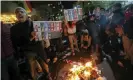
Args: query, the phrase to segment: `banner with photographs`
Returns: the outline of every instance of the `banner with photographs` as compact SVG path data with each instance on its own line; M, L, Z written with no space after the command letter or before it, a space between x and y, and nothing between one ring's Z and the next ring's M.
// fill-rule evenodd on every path
M33 21L33 24L34 30L36 33L36 41L40 41L46 39L52 39L56 38L61 37L62 25L62 21Z
M82 8L79 8L75 9L68 9L64 10L64 15L66 20L69 21L76 21L74 20L78 21L76 20L82 20L82 17L83 13Z

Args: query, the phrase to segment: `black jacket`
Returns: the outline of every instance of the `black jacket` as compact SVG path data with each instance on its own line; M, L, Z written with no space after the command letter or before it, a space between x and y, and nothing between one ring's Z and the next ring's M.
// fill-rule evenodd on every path
M89 34L92 38L92 44L100 44L99 32L99 28L96 24L95 21L89 21L88 25L86 26L88 27L86 27L89 32Z
M115 61L117 61L121 59L120 54L120 50L123 50L122 44L120 42L119 44L118 37L115 35L111 35L113 36L108 37L107 42L104 46L103 49L105 53L110 55L113 59Z
M19 47L21 51L28 52L28 51L36 53L41 57L44 59L46 59L46 55L44 50L43 47L42 42L40 41L34 41L36 40L30 41L31 35L32 30L33 32L33 23L32 22L27 20L28 21L26 21L23 23L18 23L11 28L11 37L13 44L14 47L17 52L18 52L18 47Z
M113 24L117 24L122 25L124 24L124 14L121 9L118 9L113 12L114 14L112 17L111 23Z
M124 27L124 33L128 35L128 38L133 39L133 17L132 15L128 21L126 21L126 22L123 27Z

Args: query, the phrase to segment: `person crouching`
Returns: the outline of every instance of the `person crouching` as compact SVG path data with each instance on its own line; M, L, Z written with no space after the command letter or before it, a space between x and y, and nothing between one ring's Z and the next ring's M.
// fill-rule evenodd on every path
M84 32L83 33L81 37L81 49L89 51L87 50L90 48L91 44L91 36L89 34L87 29L82 31Z

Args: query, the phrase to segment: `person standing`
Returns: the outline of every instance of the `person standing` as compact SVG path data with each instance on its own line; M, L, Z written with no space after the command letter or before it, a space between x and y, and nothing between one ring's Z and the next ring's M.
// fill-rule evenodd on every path
M113 8L114 8L113 15L111 20L111 24L114 24L119 25L117 24L122 25L123 25L125 20L125 18L124 14L122 10L122 6L121 3L116 3Z
M70 22L65 21L65 24L67 28L68 38L69 40L72 53L72 55L75 55L74 46L75 45L78 52L79 52L78 43L77 43L76 30L76 22L74 21L68 21Z
M91 53L95 53L93 52L99 53L99 49L98 51L100 44L99 31L99 29L96 24L95 21L95 15L91 14L93 15L88 16L90 17L89 20L88 26L86 27L89 32L90 32L90 36L92 37L92 44L91 49Z
M49 74L48 66L45 61L47 56L46 57L46 52L44 51L43 46L41 41L35 41L35 32L33 30L33 25L32 21L29 21L27 13L24 8L20 7L18 7L15 9L15 13L18 20L18 23L11 28L11 39L12 39L15 50L18 51L18 47L22 52L23 50L23 52L25 56L28 60L28 61L30 68L30 72L33 79L34 80L36 80L35 66L36 60L38 61L42 68L44 73L47 73L47 79L50 80L51 80L51 78Z
M19 70L17 65L17 61L16 61L14 56L15 52L13 47L12 42L10 38L10 26L9 26L5 24L1 23L1 79L4 80L20 80Z

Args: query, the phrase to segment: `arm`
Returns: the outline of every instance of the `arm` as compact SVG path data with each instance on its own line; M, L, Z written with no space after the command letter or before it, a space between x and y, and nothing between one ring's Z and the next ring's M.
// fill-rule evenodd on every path
M19 51L15 40L13 36L14 36L13 33L13 28L14 27L10 28L10 34L11 38L10 36L12 43L13 47L15 51L14 55L17 60L19 57Z
M127 36L123 35L122 38L124 50L130 57L130 54L133 54L133 51L132 53L133 50L133 46L132 48L133 44L129 39Z
M30 33L30 37L29 35L30 41L31 41L35 40L36 36L36 33L33 28L33 22L29 21Z
M69 28L69 26L66 20L64 20L66 27Z
M77 25L76 24L77 21L73 21L73 24Z

